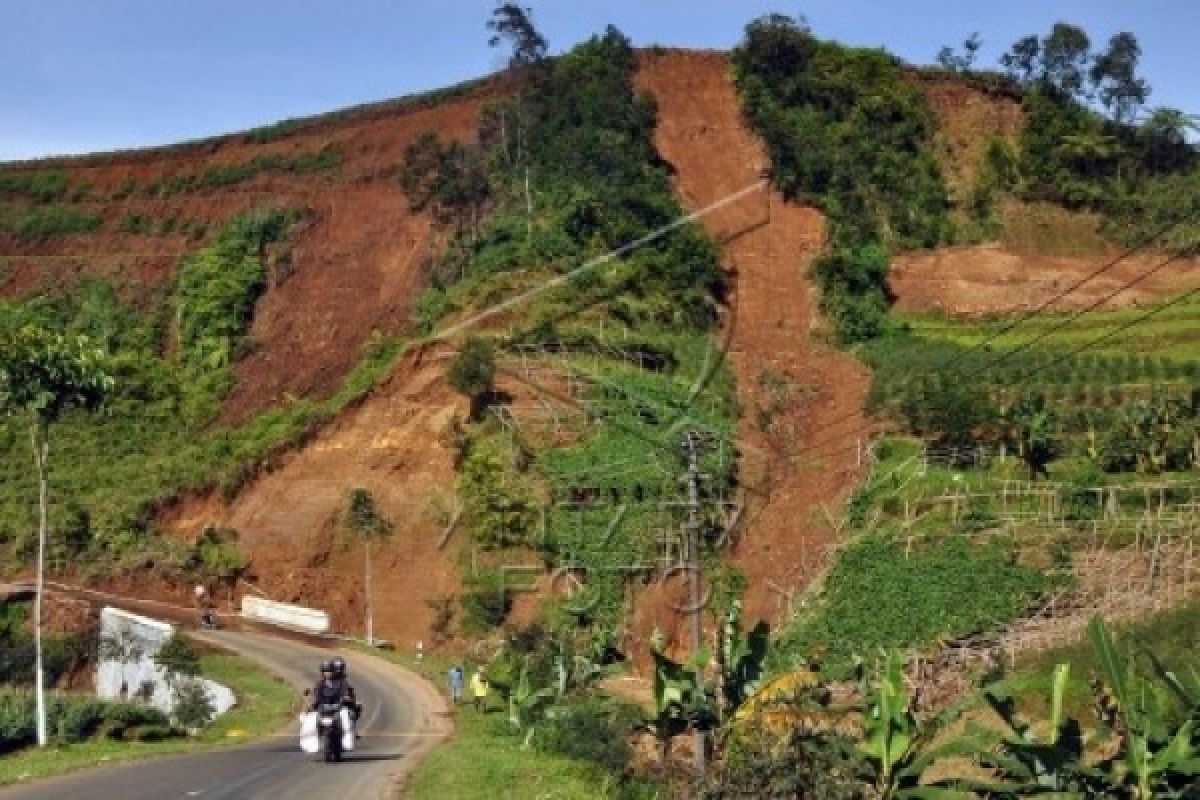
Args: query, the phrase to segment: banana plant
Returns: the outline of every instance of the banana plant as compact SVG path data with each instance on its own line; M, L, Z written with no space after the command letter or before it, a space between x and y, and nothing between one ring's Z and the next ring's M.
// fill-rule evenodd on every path
M728 719L758 687L761 681L769 646L769 625L761 620L744 636L741 630L741 601L734 600L726 617L724 625L717 643L717 657L721 719Z
M515 730L526 732L522 747L527 749L533 736L533 724L544 707L550 703L556 695L555 690L549 687L534 688L529 678L528 657L523 662L517 683L509 695L509 721Z
M712 697L702 684L701 675L702 666L708 661L708 654L702 650L686 662L680 663L667 656L656 641L651 651L654 662L654 717L647 722L665 752L672 738L690 728L705 730L712 728L717 718Z
M912 703L904 683L900 660L895 653L888 653L875 683L866 693L868 700L864 722L864 737L857 747L875 771L875 789L880 800L953 800L976 797L972 791L958 786L959 781L937 781L921 785L921 777L933 764L947 757L971 755L977 752L974 743L962 738L951 739L945 745L933 746L933 742L944 727L961 713L962 708L955 708L923 724L919 724L912 712Z
M998 773L998 782L971 781L972 787L994 797L1058 796L1065 797L1096 796L1103 793L1103 773L1086 765L1084 736L1078 722L1063 715L1063 701L1069 675L1069 664L1058 664L1054 673L1051 697L1051 717L1048 723L1049 732L1043 737L1037 736L1032 725L1016 714L1013 699L1006 692L993 688L984 690L983 696L1004 726L1002 732L972 724L970 733L981 749L974 756L980 764Z
M1112 791L1136 800L1182 797L1187 787L1195 787L1200 780L1200 713L1196 693L1152 658L1152 675L1144 674L1132 657L1119 651L1107 626L1098 615L1089 622L1089 635L1101 666L1107 690L1115 701L1113 715L1116 731L1122 739L1118 753L1100 766L1108 771ZM1164 698L1171 693L1184 704L1182 719L1172 719Z

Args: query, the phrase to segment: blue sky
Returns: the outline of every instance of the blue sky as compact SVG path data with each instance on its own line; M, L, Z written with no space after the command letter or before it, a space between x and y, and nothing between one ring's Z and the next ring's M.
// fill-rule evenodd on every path
M239 129L437 87L492 71L501 65L502 56L486 46L485 22L494 0L0 0L0 160L159 144ZM1135 32L1143 46L1142 71L1154 88L1149 105L1168 105L1200 113L1200 86L1192 53L1200 26L1200 0L909 0L905 2L814 0L803 4L754 0L525 0L554 51L562 50L611 22L640 44L727 48L737 43L746 22L764 12L804 13L818 35L857 45L882 46L913 62L929 63L941 45L956 42L978 30L985 42L981 63L990 64L1021 34L1045 31L1060 18L1083 26L1098 44L1120 29Z

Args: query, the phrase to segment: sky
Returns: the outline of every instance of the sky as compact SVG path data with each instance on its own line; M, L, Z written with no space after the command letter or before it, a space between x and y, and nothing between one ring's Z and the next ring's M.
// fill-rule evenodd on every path
M503 54L488 47L485 24L495 0L46 0L0 0L0 161L153 145L239 130L284 119L436 88L494 71L503 65ZM612 23L638 44L727 49L737 44L747 21L771 11L804 16L817 35L860 46L881 46L913 63L931 63L941 45L958 43L975 30L985 40L979 64L990 65L1021 35L1046 32L1056 20L1080 24L1100 46L1116 31L1133 31L1143 47L1142 72L1154 89L1148 104L1200 112L1200 73L1192 56L1200 26L1200 0L904 0L810 0L804 3L752 0L524 0L554 53L561 51Z

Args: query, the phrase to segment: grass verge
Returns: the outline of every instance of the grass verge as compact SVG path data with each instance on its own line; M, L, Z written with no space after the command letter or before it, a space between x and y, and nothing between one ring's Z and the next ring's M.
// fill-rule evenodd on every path
M430 800L448 798L459 800L489 800L495 796L521 800L552 797L556 800L588 800L615 797L630 797L631 786L622 793L615 778L593 764L581 760L521 747L521 739L510 733L502 699L493 691L487 712L476 712L467 702L453 708L454 731L451 738L427 755L414 770L405 785L404 797L408 800ZM447 671L455 659L430 655L418 660L409 654L360 648L364 651L422 675L444 692ZM469 674L475 664L459 660Z
M202 674L233 689L238 699L238 706L209 725L196 738L167 740L156 742L128 742L99 738L76 744L25 749L0 758L0 786L49 777L86 768L160 755L198 752L237 744L278 731L294 711L296 692L263 668L240 656L213 653L201 656Z

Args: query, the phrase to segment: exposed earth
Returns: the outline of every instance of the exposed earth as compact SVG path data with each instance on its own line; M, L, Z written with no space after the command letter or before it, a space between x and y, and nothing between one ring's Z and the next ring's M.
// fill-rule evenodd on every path
M396 177L405 146L429 128L446 138L473 139L480 108L509 90L502 79L490 79L433 101L388 102L315 120L260 143L245 133L169 148L38 162L32 168L63 168L75 184L89 183L92 199L80 201L105 218L103 231L25 242L0 233L0 296L20 296L43 287L68 285L84 273L108 278L143 307L162 307L179 257L203 240L189 235L142 236L117 232L117 222L132 211L158 219L172 214L216 229L233 214L266 203L309 206L316 214L294 238L290 263L272 270L271 282L259 305L222 422L233 423L295 397L326 398L358 361L373 332L400 333L439 240L426 216L412 213ZM194 537L207 522L237 529L253 585L276 599L319 605L331 611L336 629L359 634L363 628L363 545L345 536L338 521L351 488L369 488L396 530L375 552L376 634L405 646L433 639L437 604L460 592L468 550L449 525L456 512L452 427L467 412L465 402L445 384L440 352L406 356L383 386L226 500L215 493L182 498L165 509L160 520L181 537ZM861 363L825 343L815 289L806 271L823 242L823 218L815 209L788 203L765 187L703 220L719 244L733 285L717 338L737 379L742 416L738 424L745 505L731 557L749 579L746 615L780 622L792 601L827 565L840 508L862 474L857 440L870 425L861 412L869 377ZM693 210L762 182L768 158L742 119L726 55L717 52L667 51L642 54L638 84L657 98L657 148L675 170L675 186L685 207ZM892 285L899 309L980 315L1034 306L1103 263L1093 256L1051 256L999 243L900 255L893 264ZM1010 99L940 82L927 89L945 132L944 157L963 166L949 177L953 188L968 185L987 138L1019 132L1020 108ZM342 154L338 173L267 172L233 186L158 196L139 190L113 200L131 178L139 186L271 154L315 153L328 146ZM667 591L645 593L630 626L638 645L658 626L678 641L682 630ZM1200 261L1179 264L1114 301L1124 305L1200 285ZM1141 255L1119 265L1075 298L1078 305L1098 298L1155 262ZM149 596L185 596L188 589L145 577L115 587ZM532 614L528 597L517 606L519 619Z

